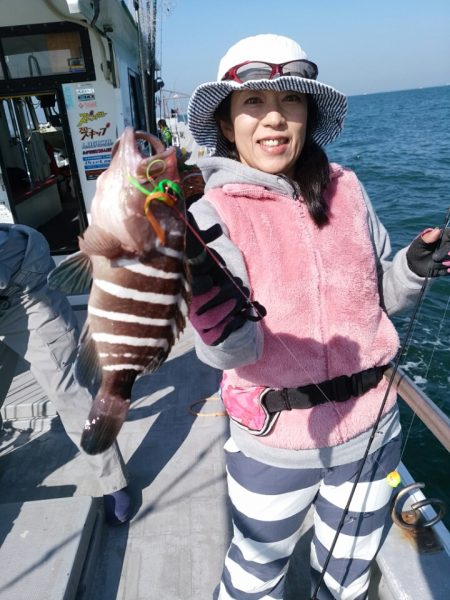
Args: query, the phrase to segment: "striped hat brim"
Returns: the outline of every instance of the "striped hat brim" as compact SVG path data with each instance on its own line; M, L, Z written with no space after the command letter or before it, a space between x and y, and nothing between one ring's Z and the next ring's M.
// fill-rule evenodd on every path
M220 103L232 92L248 89L252 90L270 90L279 92L292 91L312 95L318 110L318 122L313 134L313 139L321 146L326 145L338 137L342 129L347 110L347 101L346 96L332 87L314 80L290 76L284 76L275 79L267 80L253 80L242 83L231 81L208 82L198 86L191 97L188 107L188 122L189 128L196 142L201 146L214 149L217 156L226 156L227 145L217 125L214 114Z

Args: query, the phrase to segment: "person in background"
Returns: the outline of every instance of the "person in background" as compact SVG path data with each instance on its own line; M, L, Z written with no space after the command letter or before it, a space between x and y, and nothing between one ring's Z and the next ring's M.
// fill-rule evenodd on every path
M47 287L47 275L55 266L46 240L38 231L23 225L0 224L0 408L4 402L14 375L18 358L22 356L30 365L30 370L48 397L54 404L69 437L79 448L79 442L92 401L92 397L88 390L77 383L73 372L79 334L77 322L66 296ZM89 456L82 451L86 461L98 479L103 491L106 522L114 526L129 521L131 514L131 505L124 465L118 446L114 445L110 450L95 456Z
M166 148L172 146L172 134L165 120L166 119L161 119L158 121L158 125L160 132L160 137Z
M230 437L225 445L228 487L234 528L220 583L213 596L221 600L282 599L286 572L307 511L314 507L314 534L311 545L311 581L316 598L366 599L372 562L380 546L392 490L385 477L399 465L401 433L396 394L382 374L399 349L399 338L390 316L410 306L416 299L426 276L449 275L450 233L437 228L426 230L390 260L390 240L357 176L347 168L329 162L323 146L339 137L348 105L344 94L317 80L318 68L295 41L280 35L266 34L245 38L230 48L221 60L216 81L202 84L193 92L188 109L188 125L197 144L215 149L215 155L198 162L206 183L204 196L189 206L190 224L208 245L208 252L195 234L188 234L187 251L190 262L193 295L190 310L198 358L223 372L221 395L230 419ZM356 486L349 512L325 572L324 565L354 482ZM368 441L380 414L372 445Z

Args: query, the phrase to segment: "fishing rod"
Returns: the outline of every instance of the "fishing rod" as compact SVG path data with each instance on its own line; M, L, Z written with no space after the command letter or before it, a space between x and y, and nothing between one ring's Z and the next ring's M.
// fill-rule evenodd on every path
M318 600L317 595L321 587L330 561L339 536L342 530L344 523L349 511L350 506L368 456L380 422L383 415L384 410L389 394L397 373L401 360L406 348L410 341L417 316L425 295L433 267L431 264L423 282L410 319L408 328L403 342L397 355L379 411L376 419L364 454L361 463L350 492L348 500L344 509L333 540L329 550L318 581L315 587L310 600ZM218 265L226 272L223 266L205 243L199 234L186 219L185 222L195 236L202 244L204 248ZM443 226L433 257L438 254L445 231L449 224L450 220L450 207L448 207ZM253 305L248 297L235 281L227 274L228 276L247 301L257 310ZM326 395L317 384L315 384L325 397ZM393 480L397 485L399 480L394 477Z
M431 264L423 282L411 316L405 337L395 360L385 393L363 457L350 492L348 500L345 506L332 543L329 550L320 574L319 579L315 586L310 600L319 600L317 595L321 587L330 561L339 536L342 530L344 523L346 517L358 483L360 478L383 413L388 397L391 388L400 364L401 359L406 348L410 341L416 319L425 294L433 267ZM448 207L443 227L435 250L433 256L437 254L441 245L445 230L448 226L450 221L450 207Z
M370 450L383 414L386 403L400 364L401 359L410 341L419 310L422 304L431 274L434 266L430 265L421 287L418 297L415 303L406 334L396 357L384 396L378 413L359 468L355 478L347 501L319 577L311 596L310 600L319 600L317 595L323 583L325 575L347 515ZM258 309L220 262L202 238L198 231L191 225L186 217L175 205L173 198L182 193L179 185L168 180L164 180L154 187L152 198L159 200L172 207L184 221L186 225L217 265L222 269L233 284L253 308L258 316L263 317L264 315L259 314ZM433 254L433 259L437 256L446 230L450 222L450 206L446 214L440 236ZM149 197L152 193L139 185L140 190ZM314 384L328 401L332 402L318 385ZM394 488L399 483L399 479L394 477L393 483L389 482ZM292 353L280 338L280 342L293 357ZM130 178L131 182L138 187L137 182ZM153 179L149 177L150 182L154 183ZM149 201L145 206L149 207ZM149 217L147 209L146 211L147 217ZM149 221L153 224L150 217Z

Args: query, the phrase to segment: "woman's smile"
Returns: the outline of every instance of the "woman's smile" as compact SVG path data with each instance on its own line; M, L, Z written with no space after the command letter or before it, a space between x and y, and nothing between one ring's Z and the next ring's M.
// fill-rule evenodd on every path
M270 151L277 148L287 145L289 140L286 138L269 138L267 139L263 139L258 142L263 148L267 148Z

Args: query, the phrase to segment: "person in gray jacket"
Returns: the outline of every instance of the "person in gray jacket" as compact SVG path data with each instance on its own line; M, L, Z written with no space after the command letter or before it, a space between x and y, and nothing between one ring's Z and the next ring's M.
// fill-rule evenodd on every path
M2 406L11 384L19 356L23 358L30 364L30 370L48 397L54 404L67 434L79 449L79 441L92 400L90 392L79 384L74 375L74 363L76 356L79 333L77 321L67 298L61 292L49 289L47 285L47 275L55 266L45 237L34 229L23 225L0 224L0 407ZM112 525L118 525L129 520L131 513L131 505L124 464L119 448L116 444L103 454L92 456L83 453L87 463L97 477L103 491L106 521Z

